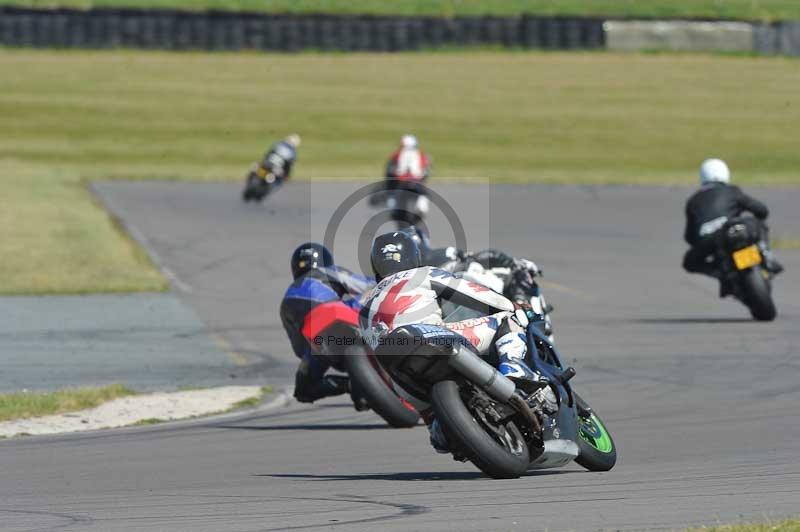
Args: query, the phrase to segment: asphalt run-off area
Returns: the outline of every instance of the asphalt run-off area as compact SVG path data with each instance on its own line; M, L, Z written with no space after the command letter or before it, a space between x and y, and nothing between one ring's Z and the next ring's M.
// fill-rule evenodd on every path
M225 418L57 437L31 437L0 442L1 529L11 532L71 527L95 531L182 530L197 532L286 530L515 530L680 529L692 525L785 517L798 513L800 497L800 330L800 250L777 251L787 270L773 285L779 317L774 323L753 323L744 307L731 299L719 300L715 282L681 271L683 207L689 188L474 185L439 185L432 186L456 212L470 250L493 247L535 260L544 271L543 288L553 306L556 343L578 374L572 383L603 417L619 447L619 463L608 473L588 473L576 465L504 481L490 480L473 467L432 451L425 428L391 430L372 412L357 413L344 398ZM276 312L290 277L288 258L294 247L305 240L321 240L335 210L361 184L291 182L261 205L242 204L239 184L123 183L95 184L94 191L169 274L176 298L195 313L203 333L219 339L243 378L274 385L290 384L296 363ZM800 233L800 189L749 189L770 206L773 237L796 238ZM338 264L361 270L357 242L374 212L360 202L344 214L331 244ZM433 244L450 245L455 235L444 215L434 207L429 222Z

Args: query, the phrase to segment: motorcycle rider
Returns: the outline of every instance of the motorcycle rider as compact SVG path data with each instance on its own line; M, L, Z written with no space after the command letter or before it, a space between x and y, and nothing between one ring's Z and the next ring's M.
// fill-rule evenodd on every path
M700 273L718 278L722 276L714 253L719 232L728 221L740 217L743 213L750 212L756 218L755 224L760 235L759 247L765 260L765 269L772 274L783 272L783 268L768 247L768 228L764 222L769 214L768 208L761 202L745 193L738 187L730 184L730 172L726 162L714 158L703 161L700 168L700 189L686 201L686 223L684 239L691 247L686 253L683 260L683 268L690 273ZM728 287L721 281L720 290L720 298L728 294Z
M403 325L418 324L430 324L447 328L463 336L481 355L496 354L499 361L498 368L502 374L516 381L522 390L533 387L544 409L551 413L557 411L557 399L550 386L538 384L545 381L540 374L532 370L524 361L527 354L526 328L528 321L525 311L500 294L478 284L457 278L445 270L423 265L420 250L414 238L405 231L397 231L376 237L371 252L371 264L378 283L368 295L359 315L365 338L376 344L379 336ZM445 324L442 306L449 301L479 311L482 317ZM445 436L429 412L421 412L429 426L432 444L438 452L449 452Z
M284 139L274 143L266 153L261 161L253 164L248 174L247 183L243 196L245 201L252 199L259 201L265 197L273 183L279 184L290 177L291 170L297 158L297 150L302 142L299 134L290 134Z
M419 147L417 139L414 135L406 134L401 137L400 146L390 157L386 167L384 194L375 194L371 200L374 205L386 198L387 206L392 212L392 219L403 225L414 225L419 223L428 210L428 199L424 193L424 184L430 174L431 161L429 157ZM401 199L412 199L416 203L413 211L397 207L404 204ZM401 196L412 196L407 198Z
M294 280L288 288L280 305L280 317L295 354L301 361L296 372L294 396L299 402L311 402L326 397L340 395L351 391L348 377L341 375L325 375L330 366L327 362L317 357L302 332L306 317L312 309L321 304L339 300L357 310L361 308L357 298L375 284L372 280L355 274L344 268L335 266L331 253L321 244L309 242L297 247L291 256L290 263ZM361 397L352 397L356 408L360 410L366 408L366 402Z
M418 182L424 181L429 177L430 171L430 158L419 148L417 139L414 135L406 134L401 137L400 145L399 149L392 154L387 164L386 173L387 179L391 179L399 181Z

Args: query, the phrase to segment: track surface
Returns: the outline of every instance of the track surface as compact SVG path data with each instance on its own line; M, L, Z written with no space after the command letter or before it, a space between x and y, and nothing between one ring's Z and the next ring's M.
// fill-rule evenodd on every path
M240 358L227 352L210 337L195 312L173 293L111 294L84 296L24 296L0 297L0 381L0 394L24 389L49 391L72 387L95 386L121 382L139 391L173 389L183 387L216 386L242 382L238 375Z
M620 462L609 474L586 473L577 466L509 481L489 481L472 467L435 454L428 446L425 428L389 431L373 414L355 412L342 400L229 419L83 435L0 442L0 529L12 531L66 528L97 531L136 530L247 531L284 529L385 530L677 529L690 525L788 516L800 512L800 412L799 251L781 252L788 271L776 283L779 320L770 324L753 323L737 302L717 300L714 282L680 272L682 208L688 189L547 187L443 187L438 187L463 218L473 250L489 244L537 259L546 271L546 291L554 305L557 342L579 372L574 384L604 417L620 448ZM203 320L249 363L249 375L285 383L295 365L278 322L276 308L288 278L287 256L296 243L321 234L331 210L355 185L291 185L262 206L239 205L237 185L122 184L98 187L128 224L133 224L179 280L183 298L194 305ZM800 236L800 190L756 190L772 209L774 235ZM334 251L342 263L355 266L355 239L371 213L358 207L344 220ZM439 216L433 214L433 239L443 243L450 238Z

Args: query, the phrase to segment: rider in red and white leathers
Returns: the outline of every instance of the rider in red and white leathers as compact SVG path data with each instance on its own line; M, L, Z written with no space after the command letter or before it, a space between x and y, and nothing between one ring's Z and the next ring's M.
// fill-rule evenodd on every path
M387 165L386 174L386 178L404 182L422 182L429 176L430 170L430 160L428 156L419 149L418 142L414 135L403 135L399 149L391 155Z
M430 158L419 148L417 140L413 135L404 135L401 139L400 148L391 155L386 168L385 195L376 195L374 200L377 205L383 197L386 201L386 206L391 212L391 218L398 222L398 227L403 227L407 225L419 225L428 212L428 199L424 183L430 174Z
M498 370L511 379L539 382L541 376L524 362L527 353L526 328L528 322L525 313L504 296L481 285L456 277L442 269L420 265L420 253L416 243L407 233L400 231L379 236L374 242L371 259L374 272L379 282L367 295L361 311L361 321L364 337L376 346L381 335L403 325L418 324L439 325L460 334L483 356L494 350L499 359ZM476 310L480 316L460 321L446 322L442 305L446 302ZM446 443L436 426L431 426L432 443L437 450L447 451ZM555 410L556 399L546 386L543 399L549 409Z

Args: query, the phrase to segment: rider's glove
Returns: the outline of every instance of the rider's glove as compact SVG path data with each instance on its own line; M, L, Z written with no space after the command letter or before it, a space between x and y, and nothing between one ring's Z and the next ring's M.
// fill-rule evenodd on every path
M511 316L511 321L517 325L522 329L526 329L529 323L529 315L527 311L520 305L515 311L512 317ZM530 309L529 305L527 309Z

